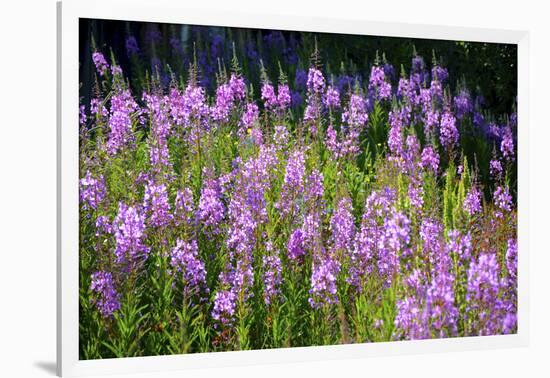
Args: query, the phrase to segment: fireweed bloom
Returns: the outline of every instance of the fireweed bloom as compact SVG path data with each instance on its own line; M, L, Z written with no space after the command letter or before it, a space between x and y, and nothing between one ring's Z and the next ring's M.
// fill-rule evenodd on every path
M160 171L164 167L169 167L169 153L167 139L169 135L171 127L169 116L169 107L167 98L161 98L155 95L149 95L145 94L144 98L147 105L147 110L150 115L151 121L151 131L149 141L150 162L156 171Z
M194 215L195 209L194 205L193 194L190 188L187 187L182 190L178 190L176 194L175 204L174 209L174 218L177 224L185 224L190 225L194 223Z
M215 105L211 107L211 115L213 120L221 122L228 122L229 120L230 114L234 104L234 99L233 92L229 83L225 83L217 87L216 92L215 101Z
M221 290L216 293L214 300L214 304L212 312L212 318L223 325L230 325L233 321L234 316L236 309L237 296L233 291L229 290Z
M394 158L401 158L403 154L403 128L404 120L403 113L400 109L395 109L389 113L389 118L390 130L388 134L388 145L390 152Z
M167 189L165 184L156 184L153 182L149 182L145 188L143 208L148 219L148 224L154 227L160 227L168 225L173 218L168 200L168 196Z
M134 265L142 261L146 260L151 249L144 244L145 232L145 215L139 212L137 208L125 204L120 201L118 213L113 223L113 230L115 237L116 245L114 253L115 253L116 262L120 264L127 265L127 268L132 269Z
M499 269L495 253L481 253L477 260L473 260L468 271L468 280L466 298L467 304L467 310L470 314L469 319L471 326L470 335L492 335L498 333L502 325L501 317L502 315L502 303L498 296L500 288L500 281L498 275Z
M104 180L102 175L97 178L94 178L89 170L88 170L85 177L80 180L80 201L83 205L84 210L89 208L95 210L105 197L106 193L106 189Z
M352 94L349 101L348 106L342 115L342 122L347 124L351 128L356 129L360 132L365 126L368 120L368 116L366 106L366 102L364 98L358 94Z
M398 83L397 93L397 97L402 100L410 103L414 103L415 98L415 94L416 94L413 87L412 86L410 81L406 78L400 78L399 82Z
M359 152L359 137L361 133L365 128L368 121L366 102L364 98L358 94L352 94L348 105L342 114L342 122L345 124L342 128L343 133L342 140L340 147L342 156L356 156Z
M332 249L333 256L340 257L348 257L353 247L353 242L355 235L355 229L354 218L352 212L352 206L351 199L347 197L343 197L339 202L331 219L329 229L331 233L329 242Z
M472 113L473 109L473 105L472 100L470 94L466 89L462 89L459 93L454 99L454 105L457 118L461 120L466 116Z
M308 72L307 81L307 88L310 93L318 94L322 93L326 85L324 77L321 71L313 67L311 67Z
M204 184L203 189L202 187L197 212L197 218L201 223L202 226L209 229L215 234L219 232L218 228L225 215L225 207L221 199L221 189L218 180L214 179L207 179Z
M306 178L305 190L304 197L304 201L310 205L316 207L320 205L324 194L323 177L322 173L315 169Z
M312 308L316 309L338 303L337 286L336 284L337 276L340 270L340 265L337 261L330 257L326 256L327 257L320 257L318 261L314 260L312 270L310 296L308 300Z
M178 129L196 131L188 137L190 144L194 144L197 131L196 129L202 129L209 130L209 116L210 110L206 100L205 90L201 87L188 84L183 93L174 88L170 91L170 116Z
M459 140L459 135L458 130L456 126L456 120L452 113L448 112L444 112L441 118L440 129L440 141L444 148L448 151L455 147Z
M132 132L132 115L137 112L138 112L139 108L137 104L134 100L129 90L126 89L116 92L111 99L111 108L109 114L109 125L110 131L107 143L107 150L110 155L114 155L134 141L134 136Z
M92 59L97 71L98 72L100 76L104 76L109 70L109 66L104 56L101 52L95 51L92 55Z
M431 108L425 111L424 120L424 132L426 136L426 137L430 137L434 135L436 135L436 130L437 128L440 123L440 114L438 110L432 109Z
M499 180L501 177L503 173L503 169L502 165L500 161L496 159L492 159L489 164L489 168L490 174L494 180Z
M440 65L436 65L432 67L432 77L437 79L439 82L443 83L447 81L449 76L448 71L446 68L440 66Z
M334 128L332 124L330 124L326 130L325 143L326 148L332 153L333 157L337 159L338 158L340 157L340 144L338 140L337 132Z
M389 99L392 93L391 90L391 84L386 81L386 77L383 67L374 66L371 68L371 72L369 82L369 91L376 99L381 100Z
M316 136L319 131L319 124L318 124L322 114L322 97L326 84L324 77L321 71L311 66L308 73L307 86L307 93L306 106L303 117L304 123L307 123L311 134Z
M512 210L512 198L507 187L498 186L495 191L493 195L494 204L497 208L494 215L498 218L503 218L503 212L508 213Z
M442 246L443 226L437 219L424 218L421 223L419 235L422 242L422 250L425 255L427 255L430 266L432 271L447 263L447 261L443 261L446 257L444 254L442 257Z
M283 125L277 125L274 129L273 138L273 142L275 146L276 149L279 150L285 148L288 143L289 139L289 133L287 128Z
M506 260L506 266L508 275L511 280L517 280L517 262L518 254L517 245L517 241L513 239L509 239L507 243Z
M306 252L304 248L304 242L302 230L298 228L291 233L287 245L287 255L289 259L293 261L297 261L302 259Z
M510 161L514 159L514 146L513 135L511 130L510 127L505 127L502 132L502 139L500 145L500 150L501 152L503 157L508 161Z
M281 260L278 255L273 249L271 243L267 242L266 248L270 254L263 257L262 263L264 271L263 275L264 289L263 295L265 304L269 306L269 305L277 302L281 293L282 275L282 269Z
M359 231L356 234L350 260L350 265L348 282L355 287L358 292L361 292L363 283L366 276L372 272L376 264L374 260L377 253L378 247L385 231L383 227L384 218L389 217L390 207L394 200L394 193L390 191L386 190L381 192L374 191L370 194L366 201Z
M136 39L134 36L129 36L126 40L125 45L127 53L129 57L139 54L140 50Z
M437 174L440 160L439 155L432 146L426 146L423 150L421 156L421 164L423 168L431 170L436 176Z
M258 122L259 116L259 111L258 106L254 103L249 103L245 106L245 110L241 118L240 125L242 127L246 129L248 129L252 127Z
M332 109L338 109L340 106L340 94L337 88L334 87L330 85L327 88L325 95L323 97L323 102L326 107Z
M447 252L447 256L457 255L464 265L468 264L472 254L472 248L471 237L470 233L463 235L457 230L450 230L448 233L448 242L446 246Z
M393 281L393 278L399 269L399 261L402 256L407 256L410 252L409 248L410 238L410 221L405 214L394 210L390 216L384 222L384 233L382 234L378 244L378 269L381 275L386 278L386 283L389 284Z
M119 295L116 290L113 278L111 273L103 271L99 271L92 274L92 279L90 289L96 296L91 300L96 306L101 315L105 318L112 317L114 312L120 309L120 302Z
M482 208L481 207L481 193L477 187L473 186L467 193L464 201L463 208L471 217L475 214L481 213Z
M304 190L305 158L303 151L297 150L292 152L287 162L284 178L284 180L281 191L281 196L279 200L276 204L277 208L281 211L282 216L294 216L299 210L296 199L303 194Z
M171 250L170 259L170 264L174 271L181 275L183 279L185 293L191 295L201 292L203 290L207 290L206 285L206 272L204 264L199 258L197 241L195 240L188 242L178 239L175 247Z
M430 336L439 338L452 337L457 335L457 323L459 316L458 310L455 304L455 298L453 289L454 279L453 275L446 271L439 271L437 275L433 278L431 285L427 288L425 303L429 315L428 320L430 327Z
M264 102L264 105L265 109L269 110L273 110L277 107L278 103L278 100L273 85L267 82L262 83L261 94L261 98Z
M290 107L291 103L291 97L290 90L287 84L279 84L278 86L277 103L280 111L283 112L287 110Z
M246 92L246 84L243 78L239 75L232 73L229 82L229 86L231 90L232 96L234 101L242 100L245 98Z

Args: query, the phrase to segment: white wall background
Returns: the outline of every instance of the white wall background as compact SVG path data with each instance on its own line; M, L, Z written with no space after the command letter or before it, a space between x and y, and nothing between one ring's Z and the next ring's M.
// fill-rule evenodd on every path
M0 14L0 330L0 376L7 377L53 376L55 363L55 102L56 25L55 0L21 0L2 3ZM220 9L264 10L276 13L363 19L381 21L529 30L531 34L530 89L530 167L531 309L531 345L527 348L354 360L195 371L163 376L223 377L338 376L362 377L367 376L447 377L484 376L492 377L549 376L550 338L549 326L550 318L550 250L547 246L549 203L547 197L549 191L550 69L550 30L549 11L542 0L501 1L457 0L452 2L420 0L411 1L403 0L369 2L348 0L328 1L322 0L232 1L204 0L199 5Z

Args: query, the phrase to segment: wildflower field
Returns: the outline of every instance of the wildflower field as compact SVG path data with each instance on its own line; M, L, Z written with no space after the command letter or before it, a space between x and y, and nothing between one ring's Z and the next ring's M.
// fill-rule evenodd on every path
M468 51L472 59L488 49L501 47L441 41L425 56L408 41L398 54L392 54L400 39L368 56L343 52L351 37L342 36L338 45L323 34L205 27L156 27L152 23L133 35L129 29L117 37L124 39L124 51L94 40L94 30L85 30L87 38L81 52L80 159L80 359L88 359L491 335L517 332L517 139L516 94L502 85L502 72L472 74L468 64L458 65L442 46ZM515 67L505 67L513 78ZM496 101L503 92L508 101Z

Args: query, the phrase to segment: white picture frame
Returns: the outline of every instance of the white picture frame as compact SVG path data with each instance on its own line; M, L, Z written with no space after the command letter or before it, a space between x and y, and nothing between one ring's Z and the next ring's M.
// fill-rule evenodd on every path
M66 0L58 3L57 120L57 362L57 373L61 376L73 376L178 370L187 369L315 360L362 358L373 356L472 350L528 346L529 337L529 248L528 244L529 212L528 184L529 150L528 142L529 122L528 74L529 36L525 31L483 29L373 22L332 18L317 18L268 13L249 13L245 11L219 12L181 5L177 1L118 0L114 1L100 0L73 1ZM79 361L78 280L78 245L79 231L78 164L79 158L78 125L78 52L79 18L109 19L203 25L325 32L401 37L477 41L482 42L509 43L518 44L518 262L518 333L511 335L439 339L284 349L245 351Z

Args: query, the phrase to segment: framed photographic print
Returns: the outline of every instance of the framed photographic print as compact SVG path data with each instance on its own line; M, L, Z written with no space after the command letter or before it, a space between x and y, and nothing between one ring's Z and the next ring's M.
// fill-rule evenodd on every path
M528 35L524 32L375 23L364 21L190 9L168 1L66 1L58 4L58 375L138 372L275 362L504 347L526 345L528 332L527 163L528 102L527 77Z

